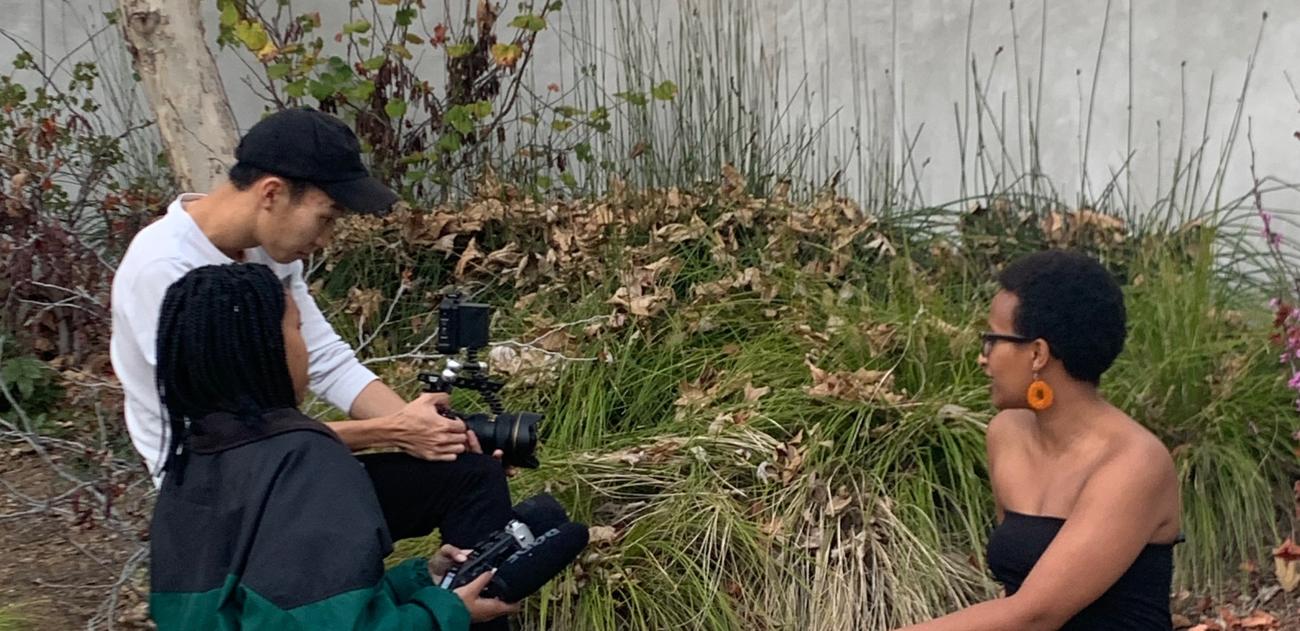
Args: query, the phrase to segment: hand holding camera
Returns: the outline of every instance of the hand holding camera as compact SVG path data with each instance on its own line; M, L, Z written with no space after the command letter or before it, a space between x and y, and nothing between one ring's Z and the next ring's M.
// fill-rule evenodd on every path
M498 599L482 595L483 590L491 580L494 573L490 572L481 575L475 580L453 591L461 598L470 613L472 622L481 622L493 619L506 614L518 612L520 604L508 604ZM443 578L450 569L468 561L471 551L460 549L450 545L443 545L437 553L428 560L429 574L435 583L441 583Z
M477 360L477 353L489 345L490 306L463 302L459 293L450 293L439 304L437 351L452 358L465 350L465 360L449 358L441 374L423 373L417 377L425 384L426 393L449 393L456 387L474 390L488 403L491 413L464 414L452 411L446 413L461 419L484 453L502 452L502 462L509 467L535 468L540 465L535 455L538 439L537 427L543 416L532 412L507 412L496 394L505 384L488 376L486 364Z
M507 603L516 603L539 589L571 563L588 543L589 533L587 526L569 520L564 509L553 497L543 494L523 501L514 508L515 516L504 528L479 542L467 554L452 553L453 563L438 583L444 588L477 599L492 598ZM437 351L448 356L445 369L439 374L426 373L418 375L429 393L449 393L456 387L477 391L489 406L491 412L466 414L450 411L446 413L462 420L472 449L476 446L489 453L500 450L504 465L534 468L540 466L535 454L538 441L537 426L543 415L531 412L507 412L496 394L505 384L488 376L486 364L476 360L476 353L489 345L488 333L491 311L487 305L462 302L458 292L446 295L439 306ZM463 349L465 354L464 360L455 358Z
M469 449L467 430L464 422L455 418L448 418L449 395L442 393L425 393L407 405L393 417L393 434L395 443L407 454L426 460L439 461L450 461Z
M507 603L515 603L534 593L576 559L588 543L589 533L587 526L569 520L563 507L550 495L540 494L522 502L514 507L515 517L504 528L481 541L459 561L460 555L453 555L454 564L447 570L440 583L443 588L455 590L482 582L481 596L499 599Z

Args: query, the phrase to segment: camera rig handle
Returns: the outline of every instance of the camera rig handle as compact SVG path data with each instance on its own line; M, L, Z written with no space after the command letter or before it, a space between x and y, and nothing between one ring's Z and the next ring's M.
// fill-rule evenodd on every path
M478 349L469 347L466 351L466 361L462 362L452 358L448 358L446 366L440 374L428 373L420 373L417 378L424 384L426 392L437 392L450 393L456 386L478 392L495 416L505 413L504 407L497 393L504 387L504 383L488 376L486 364L477 360Z

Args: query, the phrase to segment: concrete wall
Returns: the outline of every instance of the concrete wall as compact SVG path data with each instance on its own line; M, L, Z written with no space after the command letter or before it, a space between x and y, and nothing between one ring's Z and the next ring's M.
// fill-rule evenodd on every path
M1245 103L1241 134L1226 174L1228 192L1241 194L1250 188L1246 120L1252 126L1259 172L1290 178L1300 164L1300 141L1291 135L1300 128L1300 99L1288 83L1287 74L1300 82L1300 4L1291 0L1115 0L1107 13L1105 0L1023 0L1016 2L981 0L635 0L661 30L665 51L675 48L669 27L684 16L695 21L717 3L748 3L754 19L753 44L784 69L783 94L794 95L805 118L835 117L826 134L832 150L849 130L870 128L892 140L895 155L919 129L914 151L916 164L925 162L922 191L931 203L959 197L963 159L958 154L958 126L954 112L970 121L976 101L970 82L972 60L978 67L995 120L1005 119L1006 158L1017 172L1027 161L1029 111L1041 100L1037 113L1041 166L1065 195L1077 194L1085 177L1083 147L1086 138L1086 188L1096 194L1126 162L1130 163L1135 205L1150 204L1168 183L1179 141L1192 148L1208 137L1206 170L1213 171L1223 150L1265 10L1269 16ZM43 35L52 58L61 57L103 24L102 14L116 6L110 0L0 0L0 11L10 18L4 31L35 46ZM255 121L262 107L241 80L246 66L230 51L220 54L221 69L241 127ZM570 0L565 3L566 24L594 23L608 51L617 49L607 0ZM571 76L564 44L576 35L565 32L544 51L535 71L538 86ZM347 3L299 0L296 9L319 9L327 23L341 23ZM9 66L14 44L0 40L0 72ZM215 1L200 0L208 24L216 25ZM870 98L878 99L872 123L863 102ZM971 149L964 160L969 177L976 167ZM441 62L432 56L422 62L434 73ZM807 71L806 93L795 90ZM967 132L967 146L975 143L973 128ZM984 134L996 136L986 119Z

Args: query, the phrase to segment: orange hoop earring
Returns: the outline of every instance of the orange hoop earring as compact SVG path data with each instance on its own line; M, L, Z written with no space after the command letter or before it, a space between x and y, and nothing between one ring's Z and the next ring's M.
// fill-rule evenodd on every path
M1034 380L1029 386L1027 394L1028 403L1031 408L1036 411L1042 411L1050 408L1053 403L1054 395L1052 388L1035 373Z

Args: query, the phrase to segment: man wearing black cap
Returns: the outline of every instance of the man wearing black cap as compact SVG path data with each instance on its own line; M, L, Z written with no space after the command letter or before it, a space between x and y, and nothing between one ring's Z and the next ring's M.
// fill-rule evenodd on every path
M207 195L183 194L170 204L167 214L135 236L113 280L111 358L126 395L126 420L134 444L159 484L166 440L154 372L156 333L162 298L170 284L195 267L239 261L266 263L282 280L302 315L302 333L308 347L311 390L355 418L330 425L351 449L396 448L404 453L380 453L358 456L370 475L394 539L425 535L439 527L445 543L468 549L484 535L502 528L510 520L510 499L502 466L482 453L475 438L460 421L439 414L447 395L425 395L408 404L359 362L350 347L333 330L307 291L301 260L326 245L336 220L346 212L384 214L399 197L369 174L361 160L358 139L339 119L311 109L290 109L273 114L255 125L241 140L227 181Z

